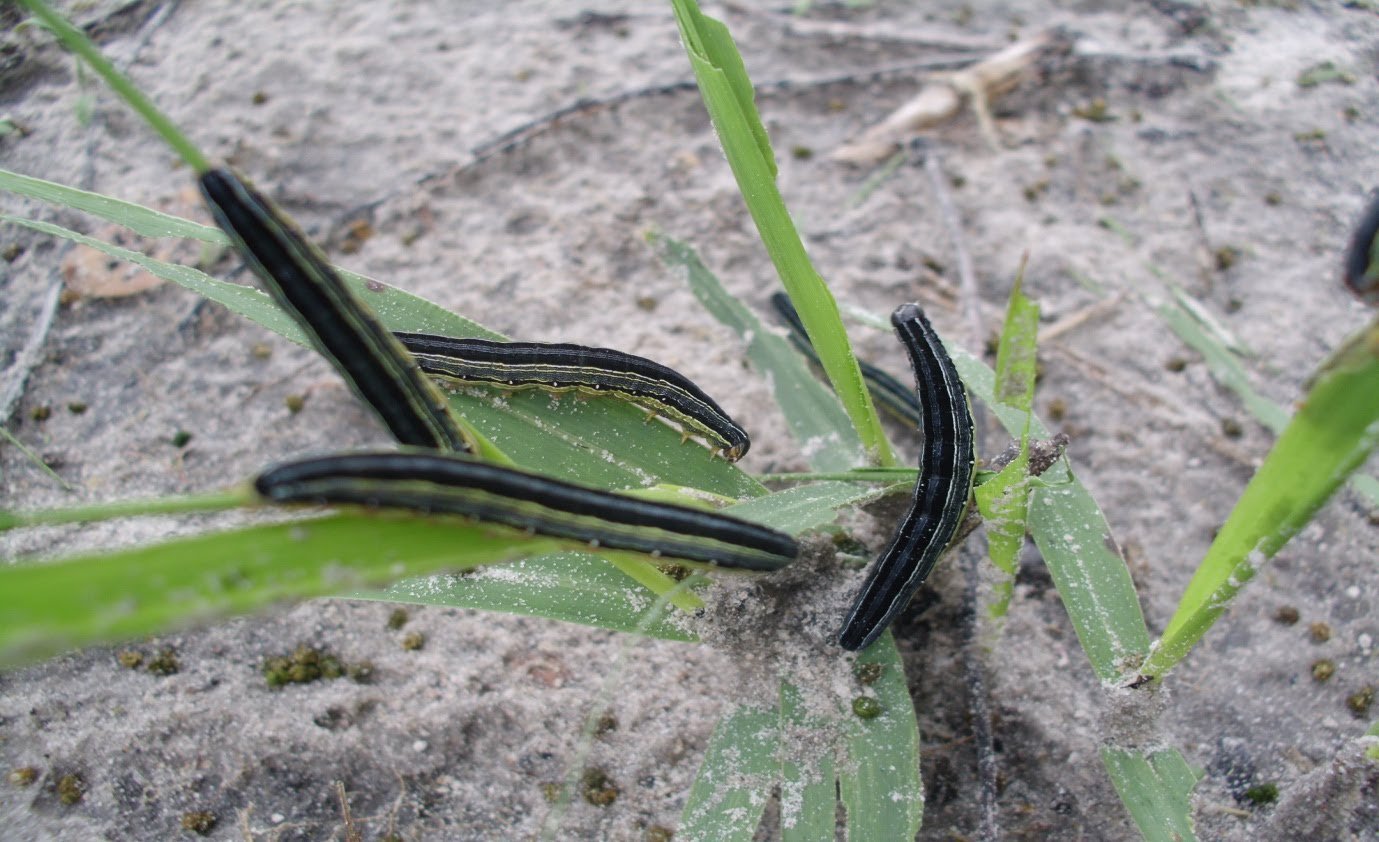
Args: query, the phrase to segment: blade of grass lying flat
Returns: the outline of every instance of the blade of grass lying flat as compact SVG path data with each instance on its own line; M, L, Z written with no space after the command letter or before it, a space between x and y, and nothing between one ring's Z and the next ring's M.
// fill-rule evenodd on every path
M913 478L907 482L878 486L839 482L824 482L798 486L746 501L723 509L723 513L753 521L795 535L833 523L838 509L860 505L888 494L907 490L913 487Z
M751 842L778 774L779 716L778 711L739 707L723 717L716 726L675 834L676 842Z
M223 305L229 309L298 344L307 345L306 337L289 316L278 308L266 293L250 287L219 280L194 268L166 262L50 223L7 215L0 215L0 222L10 223L86 246L118 259L140 266L161 279L170 281Z
M585 552L565 552L534 556L508 564L486 566L464 575L441 575L403 580L380 591L355 594L350 598L469 608L546 618L626 632L640 629L640 617L653 599L646 590L599 557ZM690 642L697 639L678 616L663 617L645 628L645 634L662 639Z
M1104 682L1116 681L1139 664L1149 647L1150 637L1129 572L1106 522L1094 499L1081 484L1074 481L1035 488L1029 502L1029 527L1096 675Z
M1146 842L1191 842L1196 839L1191 813L1190 795L1199 778L1176 750L1168 749L1151 752L1143 752L1104 746L1100 753L1113 783Z
M659 482L702 490L736 499L764 494L764 488L750 476L697 443L684 442L678 430L655 420L648 421L641 407L609 397L587 398L571 394L556 396L537 390L507 393L475 388L448 394L452 407L516 461L544 474L583 484L615 489L641 487Z
M0 189L84 212L124 226L140 236L155 238L172 237L190 239L228 247L229 239L217 228L197 223L125 201L5 170L0 168Z
M920 770L920 737L913 703L906 683L903 666L891 633L887 631L872 645L858 654L856 666L879 665L881 675L870 687L880 708L880 714L867 720L845 710L847 758L839 767L839 790L847 815L847 838L859 842L874 840L911 840L918 832L922 822L924 801Z
M1194 298L1181 288L1170 283L1169 289L1177 307L1188 314L1210 340L1212 344L1219 346L1233 356L1242 357L1254 356L1250 349L1228 330L1226 326L1213 316L1203 303ZM1162 273L1156 271L1155 274L1162 278Z
M16 449L36 468L60 485L64 490L69 491L73 490L73 486L51 468L41 457L12 434L7 428L0 426L0 440L7 442ZM1 479L4 474L0 474Z
M9 666L85 644L150 634L224 615L250 612L280 601L341 593L355 587L443 570L457 570L562 549L566 542L544 539L515 540L509 532L482 526L434 519L340 514L315 519L215 533L140 548L0 567L0 666Z
M880 465L892 465L895 461L841 323L836 301L812 265L777 188L775 159L753 101L753 90L741 58L725 25L703 15L693 0L671 0L682 39L709 115L745 202L764 245L804 323L823 366L868 455Z
M1228 605L1238 590L1303 527L1346 479L1366 459L1379 440L1379 325L1377 321L1351 339L1322 365L1304 401L1244 491L1197 570L1163 636L1140 672L1158 677L1182 659Z
M786 340L764 327L755 315L727 292L714 274L707 269L691 246L654 232L648 238L664 262L686 269L691 289L710 314L747 341L747 356L754 366L769 376L775 397L812 467L819 471L840 471L862 463L862 448L856 432L835 396L814 377L801 357Z
M780 686L780 730L782 741L779 800L782 842L833 842L836 834L836 777L831 749L818 747L820 741L812 738L824 732L827 725L805 711L800 692L784 680Z
M684 444L679 433L662 423L646 423L642 409L617 399L582 400L572 395L559 400L538 391L504 393L476 388L449 395L452 406L459 415L521 464L538 467L551 476L608 488L636 487L658 479L676 485L698 488L736 498L761 494L765 490L749 476L696 444ZM0 219L75 242L129 262L213 300L298 344L306 345L305 337L295 323L260 290L219 280L193 268L168 263L49 223L1 215ZM503 338L473 322L408 293L346 272L344 281L375 310L390 329L429 332L461 337Z
M1252 415L1277 435L1286 427L1290 416L1287 409L1263 396L1251 385L1249 377L1232 347L1212 329L1212 323L1204 323L1200 308L1187 308L1185 295L1179 293L1174 302L1155 307L1156 311L1183 341L1201 354L1214 378L1237 396ZM1352 488L1367 498L1372 506L1379 506L1379 480L1365 474L1354 474L1349 481Z
M1281 432L1288 422L1288 412L1282 407L1266 398L1254 389L1237 356L1196 312L1184 306L1182 301L1176 299L1155 308L1158 314L1182 340L1201 354L1215 378L1238 396L1250 412L1262 423L1276 433Z
M182 514L194 512L217 512L250 505L254 499L251 491L241 488L201 494L129 501L81 504L55 509L19 511L0 510L0 531L34 526L87 523L126 517L166 514Z

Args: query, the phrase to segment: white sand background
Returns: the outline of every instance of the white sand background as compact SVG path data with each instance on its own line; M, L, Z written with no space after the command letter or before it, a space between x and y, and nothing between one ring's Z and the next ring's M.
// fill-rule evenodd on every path
M958 309L956 257L924 169L902 165L859 201L867 172L830 163L825 154L913 95L912 73L870 80L870 69L957 55L934 40L992 49L1055 24L1071 32L1075 49L995 106L1000 148L987 144L970 114L932 133L977 271L985 331L994 331L1022 251L1031 252L1025 287L1051 325L1103 299L1112 302L1041 349L1040 412L1060 406L1073 462L1124 544L1152 631L1162 630L1192 570L1272 439L1150 309L1171 283L1183 286L1251 350L1255 385L1289 405L1317 362L1369 316L1337 283L1340 251L1379 171L1379 17L1362 3L939 2L815 6L803 20L759 2L707 7L731 26L755 81L803 83L759 100L781 164L780 186L820 269L844 302L885 314L902 300L921 300L942 332L975 347ZM568 117L526 143L476 162L474 151L511 129L576 102L690 79L668 5L629 3L64 3L209 154L233 160L351 268L427 297L514 337L611 345L668 362L698 382L753 433L749 471L803 469L762 378L744 367L739 341L705 314L641 240L651 226L693 243L733 291L761 313L776 283L694 91L654 95ZM364 839L531 839L551 809L542 792L574 763L583 723L621 655L610 711L617 726L593 742L587 764L605 769L621 794L607 807L575 801L557 838L639 840L675 826L717 714L761 690L764 665L708 647L641 641L579 626L454 610L414 609L404 631L387 629L388 605L323 600L136 644L146 652L173 646L182 668L167 678L121 668L112 648L94 648L0 676L0 771L34 766L42 777L28 788L0 781L0 839L177 839L185 812L214 813L213 839L345 839L336 780ZM7 445L0 445L0 506L25 508L216 489L285 457L386 443L388 438L319 359L178 288L168 285L126 299L77 299L59 310L8 427L79 489L69 495ZM1285 799L1367 728L1345 698L1379 679L1374 661L1377 534L1368 505L1345 491L1278 556L1167 682L1162 738L1207 772L1194 799L1202 838L1379 839L1372 769L1294 825L1242 798L1245 787L1276 781ZM1096 753L1104 699L1048 578L1031 552L1000 645L983 658L1000 777L999 822L1009 839L1136 839ZM0 139L2 166L149 205L184 196L191 179L141 122L39 34L14 30L17 12L1 6L0 110L26 129ZM963 576L949 563L896 629L921 721L927 803L923 839L976 838L979 795L961 643ZM0 268L0 361L7 365L30 335L67 247L7 226L0 241L23 251ZM0 540L4 559L126 546L208 528L204 519L157 519L21 532ZM267 689L258 665L302 643L377 665L374 680ZM858 327L861 352L903 375L905 361L891 336ZM375 234L354 254L339 251L347 225L366 206ZM1300 88L1298 74L1329 59L1354 80ZM91 228L77 216L4 195L0 207ZM80 804L60 805L54 782L70 772L86 781ZM825 678L838 669L824 650L792 666ZM1311 664L1325 657L1337 666L1329 682L1313 681ZM1111 121L1076 116L1100 97ZM404 651L403 632L424 632L424 649ZM819 87L809 81L851 72L857 79ZM287 395L307 396L300 414L285 409ZM1274 619L1282 606L1297 609L1296 625ZM875 548L885 526L858 532ZM913 435L890 430L910 455Z

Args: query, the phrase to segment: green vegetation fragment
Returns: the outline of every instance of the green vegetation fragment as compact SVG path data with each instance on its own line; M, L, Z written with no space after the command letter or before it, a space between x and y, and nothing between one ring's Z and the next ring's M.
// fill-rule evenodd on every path
M1169 749L1147 752L1104 746L1100 752L1114 786L1126 805L1146 842L1190 842L1197 839L1191 815L1190 795L1200 776L1191 769L1176 750Z
M1179 661L1224 611L1240 587L1253 578L1261 566L1295 535L1371 452L1379 438L1379 323L1374 323L1349 340L1320 367L1305 399L1244 491L1207 552L1164 633L1141 672L1158 677Z
M620 794L619 788L604 770L592 767L585 770L580 779L580 789L581 795L586 802L592 805L605 807L614 803Z
M754 103L754 91L740 55L725 25L702 14L694 0L672 0L680 35L711 120L752 219L785 288L804 323L821 364L852 423L868 456L878 465L891 465L896 463L842 326L836 301L810 261L777 187L775 157Z
M1080 483L1070 482L1036 487L1030 497L1029 529L1042 554L1081 643L1098 677L1105 682L1122 682L1149 649L1150 637L1133 583L1123 557L1096 502Z
M1296 82L1300 88L1310 88L1326 83L1338 83L1346 85L1353 85L1358 79L1354 72L1337 64L1330 60L1326 60L1310 67L1299 73Z
M1037 372L1037 357L1036 353L1039 307L1022 292L1023 267L1013 287L998 345L994 397L1001 405L1025 418L1019 437L1020 447L1018 455L995 476L982 483L975 491L977 504L985 521L989 555L992 561L1005 575L995 583L995 599L987 611L993 617L1005 617L1012 596L1019 555L1027 529L1029 495L1031 488L1028 441Z
M84 797L86 790L86 783L80 775L73 773L69 773L61 776L56 783L56 790L59 802L65 806L72 806L80 802Z
M164 647L146 661L145 666L146 671L157 676L164 677L176 674L180 671L180 663L174 650L169 647Z
M1370 685L1366 685L1347 697L1346 705L1354 716L1362 718L1367 717L1375 698L1375 688Z
M1273 782L1266 782L1249 787L1245 792L1246 799L1256 806L1261 806L1276 803L1279 795L1279 789L1277 784Z
M347 676L360 676L361 670L353 669L336 655L326 650L304 645L297 647L291 655L267 657L260 668L269 688L280 688L290 684L308 684L323 680L332 680Z
M202 836L208 836L218 823L218 817L210 811L198 810L181 814L180 825L183 830Z
M880 715L882 711L880 703L874 698L866 696L859 696L853 699L851 707L854 714L861 719L873 719Z

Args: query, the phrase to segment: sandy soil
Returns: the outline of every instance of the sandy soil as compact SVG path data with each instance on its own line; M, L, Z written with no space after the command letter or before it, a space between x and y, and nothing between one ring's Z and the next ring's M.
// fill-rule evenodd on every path
M943 1L926 4L818 5L802 19L754 2L707 8L728 22L758 83L793 81L759 101L781 161L781 186L819 267L844 301L879 313L918 298L945 333L977 346L959 314L955 252L924 169L904 164L863 195L868 172L831 163L825 154L913 95L915 74L870 75L878 67L987 53L1044 27L1065 26L1073 48L996 106L997 149L969 113L931 134L977 270L985 331L993 331L1022 251L1031 252L1026 284L1050 325L1100 301L1111 302L1043 348L1040 411L1072 436L1071 458L1126 547L1151 629L1158 631L1270 438L1151 311L1170 283L1184 287L1252 351L1255 384L1274 401L1292 402L1315 363L1368 316L1337 284L1339 252L1374 180L1379 19L1366 3ZM668 7L642 4L315 2L238 4L81 3L105 49L212 154L232 159L354 269L404 287L516 337L615 345L680 367L751 428L750 471L803 468L761 378L743 370L738 342L709 318L640 239L652 225L696 245L733 291L762 312L775 282L694 91L677 90L571 115L512 149L490 147L503 133L574 103L689 79ZM174 647L181 670L165 678L120 667L113 649L88 650L0 676L0 769L37 768L35 785L0 784L0 837L19 839L171 839L190 810L215 814L214 839L344 839L338 780L365 839L530 839L549 810L542 787L564 775L606 675L623 659L611 707L617 726L594 741L590 758L621 790L613 805L573 804L560 838L638 840L675 825L717 714L741 698L742 665L714 648L637 641L585 627L451 610L414 609L404 630L389 630L389 606L325 600L139 645L144 652ZM9 428L93 501L216 488L283 457L386 442L385 436L320 361L176 287L119 299L83 298L60 308ZM1301 831L1243 797L1248 786L1275 781L1286 799L1367 727L1345 699L1379 680L1375 519L1361 499L1344 493L1284 551L1167 683L1164 739L1206 772L1195 799L1203 838L1239 839ZM1002 642L983 663L994 721L1001 829L1013 839L1123 839L1137 836L1096 755L1104 700L1045 571L1028 557ZM185 201L188 177L133 115L1 7L0 109L26 130L0 138L3 166L146 204ZM962 576L949 564L896 629L920 714L928 804L922 839L972 838L978 830L975 760L961 646ZM0 346L7 366L29 335L66 249L9 227L0 242L23 250L1 268ZM131 544L207 527L195 519L28 531L0 542L7 558ZM340 681L269 691L258 664L301 643L376 664L372 684ZM1316 839L1379 839L1373 780L1309 816L1335 820L1306 830ZM73 500L9 446L0 447L2 506L39 507ZM903 372L901 352L889 335L857 329L863 353ZM1329 60L1351 79L1301 87L1298 75ZM73 772L87 785L80 804L61 805L54 784ZM71 215L3 196L0 206L74 223ZM349 223L363 217L375 235L345 255ZM1311 678L1320 658L1337 667L1328 682ZM423 649L402 648L406 631L424 632ZM283 406L290 394L307 396L298 415Z

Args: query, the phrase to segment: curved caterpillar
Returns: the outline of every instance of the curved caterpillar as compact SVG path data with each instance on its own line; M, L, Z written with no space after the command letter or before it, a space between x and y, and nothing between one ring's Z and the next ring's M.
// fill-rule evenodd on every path
M844 649L857 651L872 643L905 607L946 550L964 516L971 489L974 464L974 440L973 423L965 389L950 358L918 304L904 304L891 315L892 324L910 357L917 381L916 390L922 410L924 440L911 507L901 521L889 545L874 564L844 622L838 641Z

